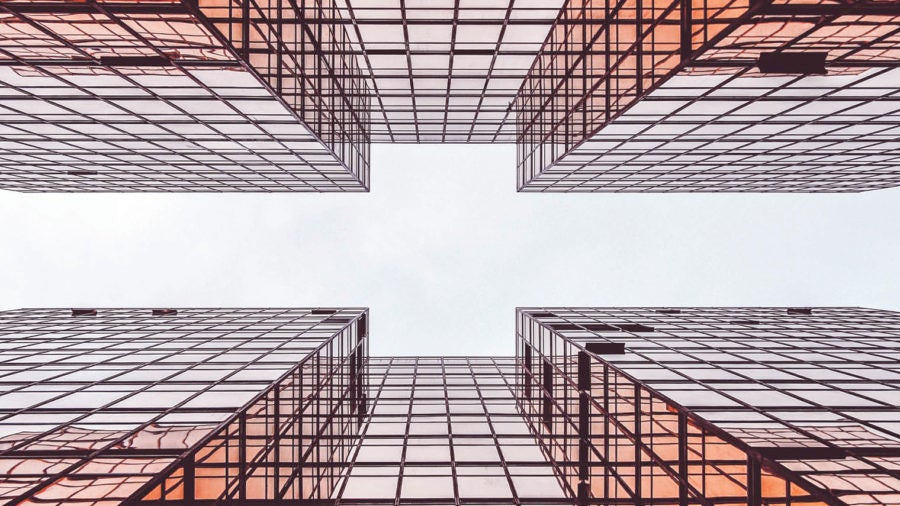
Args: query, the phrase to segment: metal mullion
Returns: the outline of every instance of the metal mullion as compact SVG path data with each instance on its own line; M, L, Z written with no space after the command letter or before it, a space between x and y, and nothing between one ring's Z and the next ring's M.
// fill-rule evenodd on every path
M80 461L71 465L64 469L56 473L43 482L22 493L18 497L23 500L36 492L36 490L43 486L44 483L49 483L69 474L82 465L82 462L89 461L96 457L101 455L109 449L117 445L135 433L142 430L163 416L170 413L179 408L197 396L206 391L207 390L201 390L200 392L196 392L191 396L165 411L160 415L147 422L142 423L139 427L116 439L105 446L93 451L86 457ZM162 380L158 380L158 381L148 385L144 388L134 392L131 392L131 395L145 391L151 387L159 384ZM176 461L180 461L184 459L184 455L191 451L188 448L182 455L182 457L177 458ZM209 357L202 362L194 365L198 365L211 360L215 357ZM218 433L219 429L218 428L213 430L210 434ZM171 377L184 371L183 370L168 376ZM67 422L69 425L78 420L78 419ZM220 426L227 426L227 421L222 423ZM208 340L198 344L198 346L210 341ZM218 356L227 351L229 350L224 350L217 355ZM53 432L53 430L44 433L47 434ZM97 408L94 412L98 410L104 408ZM150 487L151 491L154 487ZM233 371L233 374L238 371ZM170 341L176 340L174 338ZM14 446L9 449L15 448ZM223 380L219 380L220 383ZM45 435L43 434L38 437Z
M748 453L741 441L733 437L713 424L710 424L701 419L695 419L692 417L693 422L703 427L705 431L722 440L724 443L732 445L743 452ZM806 480L794 472L788 470L782 466L775 463L777 470L770 471L777 476L801 485L809 491L809 486L806 485ZM607 365L614 369L618 375L635 385L641 384L635 380L628 374L612 365ZM650 394L658 396L669 405L670 401L665 396L661 395L652 388L644 384L644 386ZM781 423L794 429L801 433L806 434L802 429L782 420L776 420ZM731 398L731 396L717 389L710 389L717 392L721 395ZM753 407L749 408L765 415L765 413ZM632 350L632 352L642 356L640 352ZM736 402L746 407L747 405L739 401ZM819 495L815 492L808 492L814 495ZM685 412L680 407L678 412ZM816 409L822 409L821 405ZM728 475L725 471L721 473ZM822 499L828 502L827 498ZM650 363L655 363L652 359ZM714 467L719 468L715 464Z
M114 376L85 384L82 388L62 393L56 397L45 400L39 403L9 414L10 416L24 413L28 410L38 408L42 405L59 399L67 395L81 391L93 386L101 385L111 379L139 369L143 366L156 363L161 363L175 354L183 352L183 350L179 350L166 356L145 364L141 364L133 368L125 370ZM26 439L0 452L0 455L15 451L36 441L45 436L54 433L58 428L54 428L39 434L30 439ZM184 369L176 371L162 379L148 384L144 388L128 393L131 395L145 391L152 387L157 386L163 382L181 373ZM105 405L95 408L89 413L65 423L69 425L102 410L121 401L121 399L117 399ZM116 360L121 357L114 357L92 365L101 365ZM184 337L180 336L169 339L164 342L173 342ZM56 361L38 365L48 365L65 360L65 358L61 358ZM38 385L47 380L46 379L22 387ZM87 364L84 368L64 372L63 375L68 374L77 370L83 370L87 368ZM135 342L146 338L141 337L124 342ZM88 342L104 340L106 338L97 338ZM89 351L94 352L104 349L104 347ZM194 346L199 346L204 343L199 343ZM186 403L189 399L178 404ZM114 343L112 346L122 343Z
M74 150L86 151L95 155L104 157L110 156L102 152L73 145L68 141L54 139L49 136L23 130L29 134L37 137L43 140L63 143L70 146ZM32 99L44 102L48 101L26 89L6 83L2 83L7 87L32 98ZM18 115L25 116L33 119L33 123L15 123L8 125L15 128L16 124L48 124L46 121L30 113L18 112ZM70 131L74 136L86 135L92 140L99 142L104 142L103 140L71 129L65 126L58 125L58 127ZM37 72L44 75L48 75L53 78L65 82L69 82L60 77L36 67L31 67ZM68 112L77 117L85 117L85 116L65 106L54 104L55 106ZM22 140L18 142L31 145L35 149L40 149L39 145L30 144L37 141L26 141ZM11 58L16 58L4 49L0 49L0 53L7 55ZM29 155L36 158L46 157L46 155ZM84 162L92 165L96 162ZM82 88L77 87L86 93Z
M366 49L359 26L365 21L357 19L350 0L345 0L347 7L347 11L350 17L349 23L354 27L354 31L364 60L368 69L368 77L364 80L370 81L375 92L375 96L379 104L379 109L384 119L384 123L387 127L389 137L395 141L392 131L390 123L385 112L385 107L376 83L372 77L375 73L370 60L368 51Z
M130 33L138 40L142 41L146 47L151 48L159 54L165 56L158 49L128 26L123 23L118 19L113 16L98 5L96 7L97 11L103 14L112 21L116 22L121 27ZM182 113L193 118L193 114L192 116L173 104L168 100L161 97L133 81L130 77L123 74L110 66L110 70L121 78L124 79L155 98L164 102L177 110L181 110ZM94 98L103 102L120 110L124 110L116 104L112 102L107 98L84 90L79 86L72 84ZM150 122L159 128L176 137L180 138L186 142L191 142L183 136L172 131L171 130L160 125L156 122ZM68 111L77 116L85 117L83 115L75 111L62 106L56 105ZM50 74L51 76L64 82L70 82L60 76L54 74ZM93 152L99 156L105 157L110 156L105 153L88 150L89 152ZM198 81L183 69L179 69L196 82ZM107 143L105 139L94 139L98 142ZM195 162L201 165L206 165L210 170L214 170L206 164L201 162ZM168 174L167 177L178 177L177 174ZM226 184L224 180L218 180L217 184ZM170 151L169 149L160 146L160 149L164 151ZM203 175L192 171L188 171L195 175L201 176ZM73 132L77 135L87 135L80 132ZM133 138L134 135L122 132L129 136ZM125 111L128 115L133 114L129 111ZM35 99L41 100L45 100L43 97ZM179 167L179 170L184 170L184 167ZM157 144L153 141L148 141L153 144ZM213 93L213 97L218 95ZM232 106L232 109L239 113L239 111L236 111ZM42 123L43 123L43 120L38 120ZM93 123L95 120L89 120ZM85 148L76 148L82 150ZM207 89L204 85L203 89ZM38 71L43 73L43 71L39 70ZM94 136L88 136L92 138ZM186 183L189 185L192 183Z
M409 93L412 106L412 112L415 129L415 137L416 141L420 141L421 137L418 114L418 106L416 100L416 94L413 75L413 67L411 58L410 41L407 21L406 8L406 0L399 0L400 4L400 8L404 43L406 49L405 53L407 69L407 74L409 85Z
M447 79L445 108L441 138L446 142L447 125L449 117L450 107L450 101L454 67L454 59L456 51L456 40L459 22L460 0L454 0L453 14L449 49ZM456 479L454 473L454 487L456 487Z
M564 485L573 496L577 496L577 491L572 490L566 478L566 474L560 467L568 466L568 462L558 463L553 456L552 452L549 447L545 442L547 439L554 440L554 434L548 430L547 438L543 434L545 428L541 422L533 423L533 417L538 416L529 409L525 409L522 405L521 399L517 399L517 403L525 416L527 422L532 433L539 441L539 445L542 449L545 455L551 462L558 475L562 477L562 481ZM545 355L541 354L539 349L538 354L542 365L546 359ZM567 425L571 424L570 419L564 410L563 412L567 421ZM532 378L531 371L526 371L526 375ZM543 402L543 397L533 401L536 402ZM565 375L562 376L567 379Z
M503 43L503 39L513 7L515 0L509 0L506 10L503 23L501 26L497 42L494 48L493 54L485 76L485 83L480 94L476 109L466 142L471 142L482 104L490 82L499 51ZM454 1L458 4L458 0Z
M131 27L124 23L119 19L115 17L95 0L93 0L97 10L118 24L123 29L133 36L137 40L141 41L144 45L152 50L160 56L165 58L167 56L163 52L138 33ZM180 111L187 116L193 118L194 116L188 113L181 108L154 93L150 93L156 98L162 101L171 107ZM249 47L248 37L249 29L245 20L242 32L244 49L245 53ZM192 76L190 78L196 82L198 81L180 65L173 61L173 64L186 75ZM137 84L131 79L116 71L121 77L138 86L145 91L149 93L144 87ZM247 0L242 0L242 6L245 11L248 7ZM189 141L181 135L176 134L176 136L181 138L187 142ZM224 184L223 180L216 183ZM159 125L154 122L154 125L161 128ZM232 107L236 112L240 112ZM218 97L218 94L213 95ZM242 118L245 115L241 114Z
M373 437L372 435L368 435L368 431L375 420L373 416L368 416L360 426L359 434L354 445L354 449L350 451L347 464L344 470L344 474L345 478L342 483L336 494L338 498L342 497L344 491L347 483L356 463L355 459L361 449L363 441L368 437ZM384 388L384 380L388 374L383 374L377 391L372 399L373 412L375 407L381 399L381 395ZM390 365L388 365L386 371L389 369Z
M636 84L637 94L633 100L624 106L618 108L614 114L610 112L612 103L607 106L607 113L610 119L591 132L586 132L581 140L573 143L569 146L567 141L566 152L556 157L553 163L557 163L568 154L613 120L623 114L629 108L643 98L639 96L642 92L640 86ZM620 57L613 66L608 63L610 59L608 55L613 53L607 53L607 67L605 78L594 82L581 98L576 101L564 117L563 124L577 107L582 106L605 81L609 87L611 73L617 72L624 59ZM659 25L669 24L667 17L674 9L677 4L677 0L673 0L667 6L659 18L653 21L647 29L649 31L641 33L626 51L626 55L636 48L640 49L644 37ZM642 91L645 95L656 89L671 76L676 74L680 69L676 67L668 72L667 76L661 78L651 87ZM628 0L619 0L613 15L617 14ZM559 128L559 124L551 128L551 133L544 137L543 143ZM620 22L606 22L607 27L603 32L609 32L609 25L618 26ZM571 68L566 74L565 81L571 78ZM608 101L612 93L608 89L606 95ZM595 36L590 43L591 45L595 43L597 36ZM621 95L617 100L617 106L621 101ZM637 29L643 29L642 25L638 24ZM640 83L640 77L637 77L636 83ZM640 62L640 54L638 54L637 62ZM607 40L607 48L611 41ZM617 87L617 93L622 93Z
M592 25L599 25L604 27L595 33L590 40L586 40L581 50L572 52L567 49L546 52L543 47L538 54L538 59L542 55L549 54L554 55L565 55L574 54L578 56L571 66L567 65L565 71L562 75L552 75L556 84L546 94L548 98L543 101L540 110L544 111L549 103L551 103L558 92L571 77L572 71L577 64L582 61L585 55L594 53L589 48L593 47L601 33L606 33L605 55L610 55L609 47L610 43L609 36L609 27L621 24L632 24L625 20L611 20L611 16L617 15L629 0L616 0L616 5L611 13L607 2L605 2L606 14L602 23L592 23ZM591 93L603 79L597 81L590 90L586 91L585 97ZM556 129L551 127L551 134L542 135L543 141L552 136L552 131ZM608 76L611 69L608 63L609 59L607 56L607 72L603 75ZM558 43L564 47L568 41L564 39ZM526 76L526 80L532 78L532 69ZM563 20L565 9L560 14L559 20ZM549 39L544 45L552 44ZM572 106L579 106L581 100ZM627 50L621 54L629 54ZM551 35L554 29L551 28Z
M303 401L304 395L302 372L302 368L297 368L293 375L297 377L293 380L295 386L296 392L292 399L292 403L295 407L291 414L289 422L285 425L284 432L290 431L291 425L296 425L297 431L293 438L296 442L292 447L293 462L297 463L283 486L275 489L276 498L283 499L292 487L293 483L299 475L305 452L302 448L303 442L303 410L306 405ZM303 495L302 482L298 485L299 495ZM279 481L281 476L279 469L278 476Z
M452 415L449 400L449 393L445 358L442 357L440 361L441 365L441 373L444 402L444 406L446 410L446 422L449 445L450 463L452 486L454 497L454 506L460 506L460 496L458 480L456 455L455 454L455 444L453 436L452 423ZM459 0L455 0L457 7Z
M412 416L412 407L414 403L418 372L418 368L414 367L409 384L410 398L407 408L405 428L403 436L401 455L399 464L398 479L395 493L394 506L400 506L402 494L402 485L406 463L406 457L409 440L409 435Z
M226 104L228 108L240 115L246 122L253 125L275 142L284 145L283 142L276 139L263 128L260 128L258 121L252 119L232 105L229 101L220 97L220 95L201 82L188 72L179 64L175 63L176 67L202 88L213 96L219 98L222 103ZM180 111L188 117L195 118L193 114L188 113L168 100L161 97L155 93L150 94L166 103L170 106ZM148 47L152 47L155 51L160 52L144 38L120 22L123 27L132 32L135 37L143 41ZM244 50L249 57L249 42L247 38L244 41ZM288 188L276 179L267 178L267 182L271 183L273 182L283 187ZM251 170L246 163L240 163L241 168L250 170L259 176L260 174ZM243 9L249 9L249 0L242 0ZM306 163L304 158L295 153L293 149L289 149L290 152ZM173 134L187 142L191 142L190 140L179 134ZM244 31L249 34L249 24L245 22ZM122 77L136 85L138 84L123 75ZM212 169L208 164L203 163L201 164ZM253 184L246 180L242 181L247 184ZM197 123L203 124L204 122L197 120ZM224 184L221 180L216 182L220 184ZM168 131L169 130L157 125L158 127ZM238 177L235 173L231 177ZM308 164L311 168L313 164ZM305 182L308 186L313 187ZM330 181L330 178L325 177ZM231 139L229 134L229 141ZM149 93L149 90L145 90ZM289 110L291 109L285 106Z
M287 111L310 130L310 134L320 142L324 150L334 157L337 163L352 175L352 170L319 135L315 129L309 128L302 108L298 110L290 106L282 97L275 93L271 86L260 76L258 71L245 60L242 67L255 76L262 86L272 93L273 98L280 102ZM218 31L203 14L199 7L195 6L192 11L198 22L203 26L225 46L234 52L239 53L238 49L234 47L230 40L223 38ZM343 186L302 157L297 156L306 163L310 169L315 171L334 187L343 188ZM304 7L298 8L295 0L288 0L295 12L303 12ZM309 27L304 25L301 34L301 43L309 33ZM305 181L301 181L317 192L326 191ZM300 72L306 76L305 60L301 58L301 65ZM304 79L299 79L301 93L305 92L303 85ZM247 116L237 111L243 117ZM234 19L232 15L229 19ZM305 93L300 95L305 97Z
M520 506L521 502L508 468L508 465L501 446L496 429L492 420L492 415L485 400L480 384L475 381L476 377L469 363L469 372L472 376L473 381L473 385L476 390L481 405L490 431L490 435L496 450L500 457L500 464L504 472L504 475L511 492L514 506ZM499 369L494 363L494 367L499 374Z
M314 349L308 352L306 356L298 363L283 374L263 391L249 400L230 417L223 421L206 436L200 439L192 448L186 449L178 459L159 472L156 479L146 483L132 494L130 501L134 501L143 496L161 483L164 478L178 467L183 459L189 458L212 441L216 435L236 420L238 414L245 412L248 407L257 403L260 399L264 399L271 389L297 372L320 352L337 333L325 339ZM258 357L252 361L247 363L239 369L232 372L230 376L245 369L250 365L257 363L262 357ZM269 351L266 356L286 345L290 341L286 341ZM254 338L247 338L242 344L251 343ZM192 397L185 400L173 409L191 400ZM304 335L300 333L292 338L291 342L294 338ZM268 332L277 330L278 326ZM287 311L278 314L288 314Z
M342 97L343 106L349 111L358 125L362 126L363 122L359 116L352 103L348 102L345 91L341 85L339 80L336 76L336 72L326 57L327 53L323 50L320 37L315 36L307 23L301 23L303 30L309 37L309 42L313 45L319 64L326 70L337 90L337 95ZM296 0L290 0L295 12L305 13L306 7L298 8ZM323 90L321 80L323 73L317 69L316 76L319 79L318 90ZM319 5L316 8L320 10L324 9L318 1ZM320 34L323 25L317 25Z
M716 90L707 90L704 94L691 100L677 111L670 113L662 120L658 120L649 125L648 124L648 128L658 124L662 121L666 119L674 116L680 111L694 103L708 97L711 92ZM765 94L754 98L747 102L756 102L760 101L764 98L768 99L771 95L777 91L782 88L776 88L771 90ZM780 132L775 134L768 134L758 141L746 141L747 143L764 141L775 137L784 134L784 132ZM704 126L702 123L695 128L683 133L679 134L676 140L686 135L690 135L691 133ZM729 78L728 83L735 79L741 76L744 72L741 72ZM813 123L809 121L806 121L794 128L797 128ZM791 109L804 106L807 103L811 103L808 101L795 107ZM735 135L744 129L738 131L731 134L722 135L724 136L730 135ZM583 184L587 184L594 180L593 179L584 182ZM749 128L755 125L756 123L749 125L745 128ZM633 139L636 135L632 135L629 139ZM706 143L713 142L719 139L715 139ZM715 154L710 154L709 157L715 156ZM774 169L770 172L774 172L778 169ZM799 142L801 141L793 141L793 143ZM742 105L737 107L739 108L744 106ZM721 116L723 116L729 113L725 113ZM701 171L697 173L705 172L706 171ZM674 156L681 156L680 155L671 155ZM728 112L733 112L734 108L733 110ZM715 168L718 164L714 166Z

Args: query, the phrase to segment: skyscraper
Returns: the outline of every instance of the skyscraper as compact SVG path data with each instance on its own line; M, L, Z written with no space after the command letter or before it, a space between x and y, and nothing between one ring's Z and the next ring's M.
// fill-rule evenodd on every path
M531 425L579 504L866 504L877 505L900 504L900 365L897 353L900 342L900 313L854 308L542 308L517 311L518 392Z
M6 63L0 69L4 125L0 155L0 187L25 191L363 191L368 189L368 95L343 25L329 22L337 15L334 5L317 1L304 4L166 0L156 1L45 2L25 0L0 3L0 51Z
M736 192L854 192L897 185L899 153L893 144L896 122L900 16L900 2L824 0L668 0L645 2L638 0L589 2L572 0L562 9L517 98L519 138L519 187L521 191Z
M364 309L82 309L28 309L0 312L0 463L0 493L7 504L428 504L432 505L731 504L900 504L900 407L900 366L896 357L900 319L895 312L850 308L537 308L516 310L516 357L368 357L368 312Z
M706 191L853 192L900 185L896 145L900 6L897 1L679 0L605 2L516 0L467 2L317 1L171 0L64 1L8 0L0 2L0 118L0 188L32 191L368 191L371 142L517 143L519 191Z
M353 439L366 413L367 312L363 309L206 309L35 309L0 312L0 336L4 393L0 398L0 498L7 504L115 504L150 503L210 504L224 501L232 504L330 498Z

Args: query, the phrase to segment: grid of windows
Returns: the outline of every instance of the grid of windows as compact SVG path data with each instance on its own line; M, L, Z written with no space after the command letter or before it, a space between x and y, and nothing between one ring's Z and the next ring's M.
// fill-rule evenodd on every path
M517 310L517 357L367 357L367 311L363 309L32 309L0 312L0 499L53 504L286 504L304 500L312 504L552 505L599 504L897 505L900 491L900 313L854 308L533 308Z
M27 501L48 504L118 504L146 502L202 504L206 502L329 498L340 470L332 463L345 461L366 410L367 311L360 309L206 309L166 310L132 309L31 309L0 312L0 498L9 503Z
M519 191L606 191L639 192L700 191L854 192L900 184L900 154L895 142L900 124L898 81L900 5L897 1L781 0L662 0L658 1L508 0L451 1L349 0L297 2L241 0L67 1L12 0L0 3L0 188L28 191L368 191L370 142L517 142Z
M900 59L900 3L888 2L693 0L581 2L570 0L561 11L548 40L537 57L517 99L519 186L520 191L617 191L640 192L703 191L853 192L895 186L900 180L896 139L900 123L897 64Z
M25 500L53 504L285 504L303 500L318 503L382 504L412 503L447 504L568 504L572 503L517 408L514 357L367 358L367 312L361 309L311 309L31 309L0 312L0 491L5 501Z
M372 142L515 142L515 116L510 106L563 1L559 0L485 0L471 1L437 0L337 0L347 30L354 39L353 50L368 75L369 86L373 93L371 128Z
M571 500L562 488L553 468L542 454L518 409L514 391L515 360L511 357L403 357L399 358L372 358L369 368L370 376L371 409L343 480L335 495L338 503L377 504L483 505L488 504L571 504Z
M751 505L805 503L890 505L900 498L900 366L900 313L853 308L522 308L517 315L518 392L525 413L545 448L582 503L727 504L741 501Z
M23 191L363 191L368 189L368 97L356 60L346 53L349 42L340 25L303 24L303 15L327 19L337 13L320 2L310 2L301 9L289 2L182 2L177 0L105 2L44 2L20 0L1 3L0 14L0 187Z

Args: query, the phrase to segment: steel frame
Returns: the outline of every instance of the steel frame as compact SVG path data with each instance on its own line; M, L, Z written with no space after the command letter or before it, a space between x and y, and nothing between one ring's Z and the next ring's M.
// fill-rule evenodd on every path
M0 416L0 461L3 465L2 498L9 503L34 501L61 504L192 504L231 501L321 499L330 496L340 469L333 464L344 461L367 410L367 311L363 309L222 309L208 308L156 315L137 309L101 309L87 314L53 309L37 309L0 312L0 335L3 339L3 407Z
M267 309L32 309L0 312L0 497L7 503L82 504L179 504L435 505L738 504L859 504L898 505L900 453L897 396L900 391L900 313L856 308L522 308L517 311L517 357L368 357L368 310L351 308Z
M897 1L781 0L622 0L599 2L576 0L481 0L476 5L456 0L345 0L298 3L291 0L94 0L82 1L4 0L0 6L0 188L28 191L368 191L371 142L517 142L519 191L714 192L856 192L900 184L900 155L894 142L900 129L899 69L900 5ZM760 71L759 60L774 61L772 69ZM807 63L826 58L821 70Z
M362 191L368 190L368 94L354 59L344 54L349 42L341 26L310 25L296 21L308 15L321 19L337 15L335 8L316 1L302 4L279 0L273 3L163 0L147 2L126 1L50 2L21 0L0 2L0 88L3 92L0 113L5 125L0 146L0 187L25 191Z
M379 357L370 360L371 413L344 472L344 479L334 495L334 504L373 505L411 504L452 505L481 504L536 505L571 504L571 500L560 486L555 470L542 455L517 408L514 395L515 363L513 357Z
M900 313L852 308L525 308L517 310L517 396L545 452L568 482L578 504L848 504L896 504L900 439L895 422L900 411L895 400L900 389L896 358Z
M563 8L517 99L519 191L629 192L733 191L808 192L854 192L894 186L900 182L897 147L894 142L900 121L897 92L900 26L900 4L893 2L695 0L581 2L572 0ZM762 53L812 58L825 52L827 76L809 75L800 70L786 74L762 73L756 64Z

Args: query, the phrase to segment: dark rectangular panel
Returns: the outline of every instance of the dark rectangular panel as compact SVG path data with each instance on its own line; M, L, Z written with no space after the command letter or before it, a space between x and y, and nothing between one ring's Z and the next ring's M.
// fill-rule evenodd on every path
M597 341L595 342L591 342L585 343L586 350L592 353L599 354L625 354L625 342L619 342Z
M606 324L584 324L583 327L588 330L593 331L599 332L610 331L619 331L619 328L612 325Z
M544 360L542 374L544 394L543 396L542 417L543 424L550 430L552 427L552 406L553 384L553 372L551 364Z
M764 52L759 55L758 66L760 72L767 73L790 74L815 74L822 75L827 74L825 66L827 52Z

